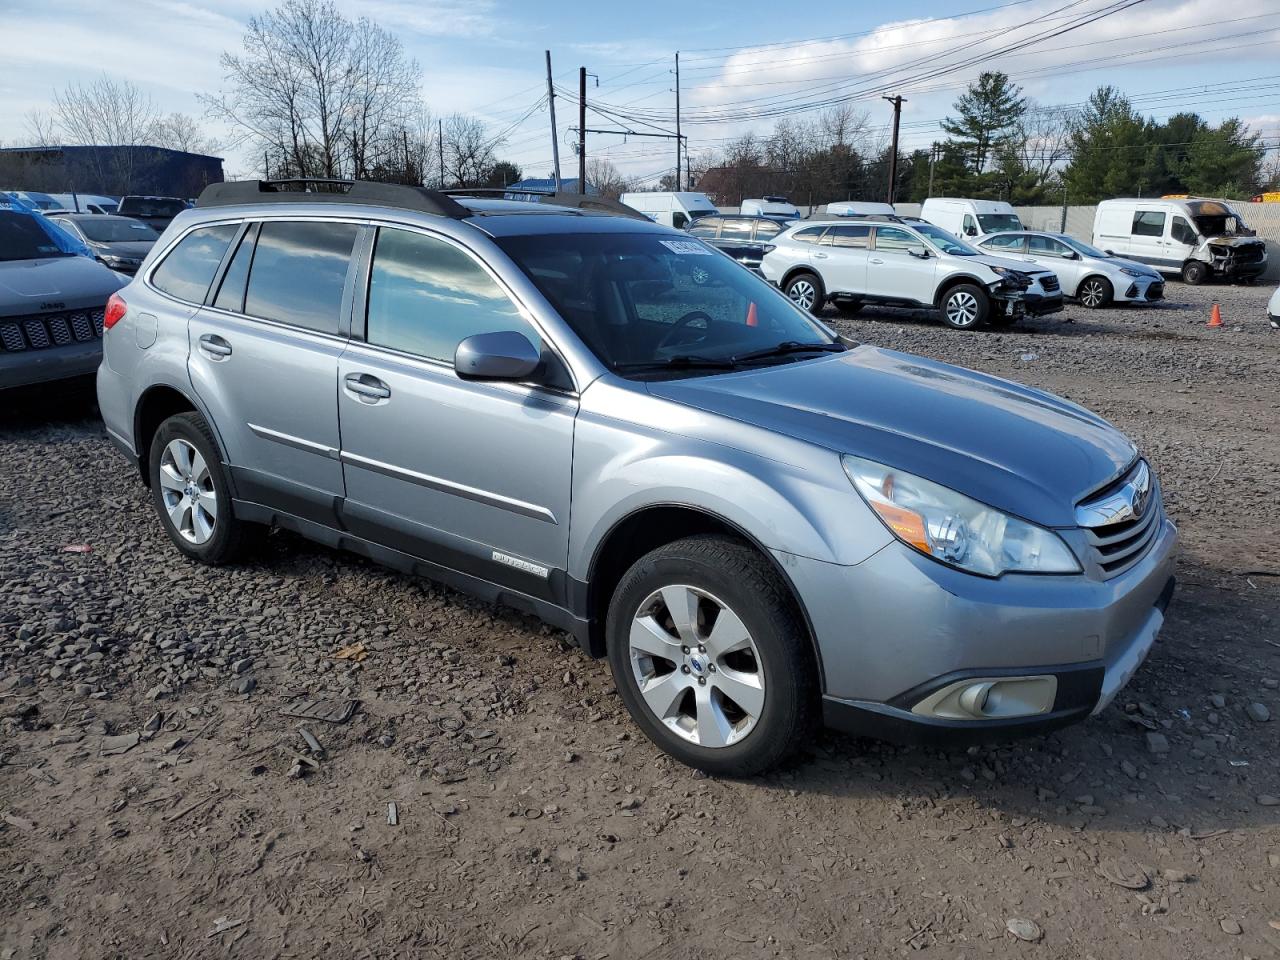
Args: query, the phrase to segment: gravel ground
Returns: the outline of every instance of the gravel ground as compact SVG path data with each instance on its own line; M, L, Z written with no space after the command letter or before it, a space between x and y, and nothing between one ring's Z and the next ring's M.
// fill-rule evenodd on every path
M717 781L673 764L636 733L612 689L605 664L588 661L541 624L277 533L252 564L217 571L184 563L166 541L142 488L109 444L89 404L41 394L5 399L0 415L0 960L40 957L346 956L484 958L891 957L929 950L951 958L1278 957L1280 949L1280 722L1280 615L1277 396L1280 337L1266 326L1264 289L1171 286L1166 306L1093 312L1077 308L1006 331L958 334L921 315L885 309L831 321L856 338L959 363L1063 393L1106 415L1139 441L1162 477L1168 506L1185 537L1179 589L1160 644L1126 692L1099 718L1048 737L954 752L898 748L826 734L788 768L752 781ZM283 710L310 698L362 703L347 723L306 722L323 751L314 756ZM1228 328L1205 329L1211 298L1221 301Z

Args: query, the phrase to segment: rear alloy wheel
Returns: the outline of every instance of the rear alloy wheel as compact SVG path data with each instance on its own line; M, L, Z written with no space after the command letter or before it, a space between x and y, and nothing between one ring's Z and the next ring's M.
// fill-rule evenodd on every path
M1209 276L1209 271L1207 265L1199 261L1189 261L1184 266L1182 272L1182 280L1189 285L1200 285L1206 282Z
M1078 298L1083 306L1093 309L1104 308L1112 302L1113 296L1113 289L1111 283L1103 277L1087 277L1081 284L1078 291Z
M985 323L990 312L990 301L985 291L973 284L960 284L947 292L942 300L941 308L944 321L954 329L969 330L976 328Z
M611 669L620 694L637 724L661 749L684 763L718 775L747 776L774 766L801 744L815 724L817 698L816 671L807 635L790 595L767 560L743 543L717 536L696 536L663 546L642 557L624 576L611 599L606 626Z
M235 518L233 511L228 480L211 429L198 413L189 412L174 415L162 423L152 439L149 460L152 500L167 534L180 551L189 558L213 565L225 563L239 557L246 546L264 528Z
M825 292L821 281L814 273L799 273L787 283L785 290L786 295L799 307L814 315L820 315L825 304Z

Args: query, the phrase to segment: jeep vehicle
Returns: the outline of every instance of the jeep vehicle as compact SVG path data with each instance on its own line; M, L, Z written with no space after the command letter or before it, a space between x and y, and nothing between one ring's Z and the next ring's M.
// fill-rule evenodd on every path
M1266 242L1249 229L1227 201L1212 199L1163 199L1131 199L1103 200L1096 208L1093 230L1093 245L1112 254L1148 264L1163 273L1180 277L1187 284L1198 285L1215 278L1251 282L1267 270Z
M91 375L99 368L105 305L109 297L126 283L123 277L94 260L80 242L21 201L4 201L0 203L0 390Z
M931 223L894 216L870 215L850 219L799 223L773 241L760 266L764 277L777 285L800 307L819 315L829 301L845 312L854 313L868 303L918 308L935 307L949 326L966 331L986 325L1009 326L1026 314L1041 315L1062 310L1063 300L1059 282L1053 271L1025 260L1000 258L981 251Z
M453 197L420 188L367 183L295 181L214 184L174 222L109 308L98 394L106 429L149 486L159 522L180 554L211 565L232 561L273 525L538 615L608 662L624 703L646 735L677 759L720 775L764 770L807 741L818 723L899 739L1005 735L1053 728L1100 711L1129 679L1152 646L1171 595L1176 530L1165 515L1154 471L1121 432L1074 403L952 365L842 340L766 282L697 239L651 222L551 204Z

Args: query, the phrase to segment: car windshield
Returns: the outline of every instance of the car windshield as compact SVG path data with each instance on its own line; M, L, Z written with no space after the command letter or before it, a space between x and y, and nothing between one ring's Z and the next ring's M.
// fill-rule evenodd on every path
M1010 214L988 214L977 216L983 233L992 233L1023 230L1023 226L1016 215Z
M693 375L712 373L745 363L806 359L815 350L842 350L837 341L772 286L700 240L653 233L626 234L586 233L558 235L533 235L499 238L499 244L603 363L628 374ZM744 355L764 352L767 356L748 358Z
M31 260L52 257L70 256L74 255L60 248L50 230L59 228L36 221L35 216L25 213L0 209L0 261L10 261Z
M1235 213L1223 213L1221 214L1202 214L1192 218L1202 236L1209 238L1225 236L1237 236L1248 237L1256 235L1243 222Z
M159 234L148 225L139 221L123 218L119 219L109 218L93 219L85 218L76 221L76 225L88 240L97 242L152 241L158 239Z
M1092 258L1108 259L1110 255L1088 244L1070 237L1058 235L1057 239L1084 256Z
M944 253L959 256L974 256L979 255L980 251L962 241L947 231L932 224L921 222L912 222L911 228L928 239Z

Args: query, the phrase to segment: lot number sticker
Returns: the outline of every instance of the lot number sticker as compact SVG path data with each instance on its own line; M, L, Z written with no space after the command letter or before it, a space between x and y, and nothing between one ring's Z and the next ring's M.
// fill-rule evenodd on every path
M663 240L658 241L675 253L681 255L706 255L710 256L714 255L712 251L699 242L695 241L679 240Z

